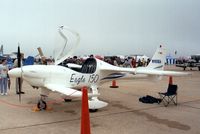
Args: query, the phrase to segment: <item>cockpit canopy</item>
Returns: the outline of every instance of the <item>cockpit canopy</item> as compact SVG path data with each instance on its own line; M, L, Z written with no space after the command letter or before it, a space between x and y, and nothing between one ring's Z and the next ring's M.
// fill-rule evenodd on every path
M93 58L90 58L86 59L82 66L81 71L81 73L94 73L96 71L97 63L95 59Z

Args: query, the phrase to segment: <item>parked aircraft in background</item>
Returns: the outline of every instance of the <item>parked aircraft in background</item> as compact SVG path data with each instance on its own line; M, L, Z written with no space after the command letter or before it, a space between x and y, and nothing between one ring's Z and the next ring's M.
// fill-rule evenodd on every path
M181 67L185 70L187 69L185 68L190 68L191 71L193 67L194 68L198 68L199 72L200 70L200 54L196 54L198 55L193 55L192 54L191 59L185 60L178 60L176 61L176 65L177 67Z
M99 87L103 82L108 81L119 78L123 78L125 75L125 73L132 73L133 77L139 74L144 74L151 79L154 77L155 78L162 76L183 76L188 74L186 73L171 71L164 71L164 65L165 61L166 51L162 46L159 46L156 51L152 59L147 67L130 68L126 68L114 66L107 63L101 60L94 58L90 58L86 59L82 66L73 64L69 64L67 68L59 65L58 64L65 60L66 55L65 55L57 60L55 65L34 65L24 66L10 70L9 73L10 77L21 77L33 87L41 89L41 95L44 96L48 96L51 91L60 93L66 96L66 98L81 97L83 93L79 90L85 85L91 91L89 94L89 109L93 111L107 106L106 102L99 100L98 95L99 97ZM42 109L46 109L46 103L43 96L38 103L38 108ZM67 36L63 33L64 27L60 27L59 32L66 42L67 44ZM72 32L75 36L79 36L77 33L67 28L68 31ZM72 69L76 67L76 70Z

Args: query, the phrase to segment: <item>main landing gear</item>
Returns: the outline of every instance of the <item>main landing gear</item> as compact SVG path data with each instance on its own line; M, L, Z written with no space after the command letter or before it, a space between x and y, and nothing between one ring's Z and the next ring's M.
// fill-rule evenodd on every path
M99 109L104 107L108 105L109 104L103 101L99 100L97 96L92 96L94 97L89 98L88 102L89 100L89 111L92 112L97 112L98 110ZM95 94L98 95L99 93L97 87L93 86L92 88L91 86L92 94L95 95Z
M99 110L97 109L89 109L89 112L92 113L97 112Z
M71 102L72 100L73 99L64 98L64 101L67 102Z

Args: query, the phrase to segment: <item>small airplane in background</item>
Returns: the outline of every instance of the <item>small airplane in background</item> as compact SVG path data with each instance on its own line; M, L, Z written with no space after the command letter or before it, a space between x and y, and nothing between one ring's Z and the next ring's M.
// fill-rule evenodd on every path
M151 79L154 77L156 78L162 76L183 76L187 75L187 73L171 71L164 71L164 65L165 61L166 51L162 46L159 46L156 51L152 59L147 67L130 68L126 68L114 66L107 63L101 60L94 58L90 58L86 59L82 66L74 64L68 64L68 67L64 67L59 65L58 64L65 60L69 56L66 55L55 61L55 65L37 65L21 66L17 68L11 69L8 73L10 77L21 77L29 84L33 87L41 89L41 98L38 102L38 109L45 109L47 105L45 101L44 96L48 96L51 91L56 92L63 94L66 98L81 97L83 93L79 90L84 86L91 90L89 94L89 107L90 111L96 111L101 108L105 107L109 103L107 103L98 99L99 93L99 87L102 83L113 80L113 79L122 78L125 76L125 73L132 73L133 77L139 74L144 74ZM66 27L60 27L59 32L67 44L67 38L63 31ZM66 29L77 36L79 35L77 33L67 28Z
M194 68L198 68L199 72L200 70L200 54L195 54L197 55L191 55L191 58L186 60L184 59L180 60L179 58L176 62L176 67L182 67L184 71L185 70L187 69L185 68L190 68L191 71L193 67Z

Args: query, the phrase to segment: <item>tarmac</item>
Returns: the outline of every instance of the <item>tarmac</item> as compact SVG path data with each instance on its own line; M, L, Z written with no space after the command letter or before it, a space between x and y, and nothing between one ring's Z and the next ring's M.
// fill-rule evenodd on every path
M187 70L193 75L185 77L173 77L173 83L178 85L178 105L170 104L167 108L161 103L147 104L139 102L139 98L143 96L150 95L155 97L159 97L158 92L166 92L168 85L168 77L163 77L163 79L158 81L152 80L142 80L134 79L130 80L126 79L122 80L117 80L117 84L120 88L110 88L111 82L103 84L100 88L100 99L109 103L107 107L101 109L94 113L90 113L90 117L91 133L94 134L165 134L173 133L171 134L200 134L200 71L196 69L192 70ZM19 98L15 93L14 84L15 86L14 80L12 80L11 87L7 96L0 96L0 134L45 134L80 134L80 129L81 103L81 99L75 99L71 102L64 102L58 93L52 93L48 98L48 106L52 108L52 110L42 111L37 112L32 109L36 106L39 97L39 91L30 87L25 81L23 84L23 90L25 93L22 97L21 103L19 102ZM166 69L171 70L182 71L182 69L171 66L167 66Z

